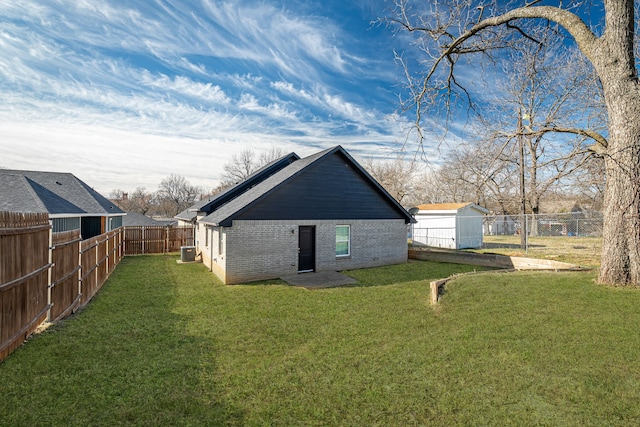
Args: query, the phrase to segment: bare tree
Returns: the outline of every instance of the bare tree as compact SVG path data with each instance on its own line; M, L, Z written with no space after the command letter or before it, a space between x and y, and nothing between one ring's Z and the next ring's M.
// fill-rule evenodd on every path
M517 205L514 201L516 197L516 189L512 184L517 181L515 165L511 162L505 162L503 152L505 146L493 138L486 141L481 140L456 147L448 152L439 170L440 180L455 184L455 188L464 188L464 200L460 200L460 196L451 201L462 202L473 202L501 214L507 214L517 212ZM457 194L454 189L453 194Z
M598 211L602 210L603 205L605 185L604 162L600 156L595 156L588 159L583 166L572 178L571 183L571 187L576 195L580 198L582 204L589 206L590 210Z
M237 155L233 155L231 161L227 163L223 166L223 172L221 186L224 188L228 187L244 180L254 172L267 164L284 156L285 154L281 148L273 146L267 152L261 152L258 157L255 151L248 148L244 149Z
M244 149L237 155L233 154L231 161L225 164L223 167L224 172L222 178L223 183L227 185L232 185L242 181L248 177L256 168L257 163L255 157L255 152L250 149Z
M590 123L590 129L601 131L606 125L606 120L593 120L591 113L598 119L603 107L597 85L589 66L558 43L548 39L552 32L544 31L534 52L515 55L509 62L508 70L510 77L508 87L500 105L508 106L502 115L511 121L512 132L500 132L503 140L511 143L511 149L519 155L508 157L517 159L526 179L522 184L525 200L534 214L539 213L541 198L553 187L580 168L591 155L589 138L571 133L547 132L551 128L559 129L574 128L583 123ZM509 129L509 123L502 123L502 129ZM587 104L592 107L584 109Z
M141 214L146 215L155 207L154 199L154 195L151 193L146 191L145 187L138 187L128 196L129 202L129 211L137 212Z
M166 216L172 217L195 203L202 191L199 187L191 185L183 176L172 174L161 181L156 196L161 209Z
M129 210L129 206L128 193L120 189L115 189L110 192L108 199L121 209L126 212L130 211Z
M262 167L282 157L286 154L284 150L280 147L273 146L267 151L261 152L258 160L257 167L258 168Z
M418 166L417 162L412 159L408 160L400 156L391 161L375 160L372 158L365 159L362 164L372 177L378 181L385 189L392 196L401 204L416 203L416 201L413 197L417 178Z
M495 59L503 49L516 49L525 40L536 41L530 34L534 28L552 22L566 31L558 33L558 37L570 37L593 67L601 85L608 118L608 136L587 127L562 128L551 125L543 131L570 133L587 137L594 141L591 150L604 156L606 177L602 262L598 279L601 283L640 286L640 154L640 90L634 53L636 19L633 0L603 0L604 16L599 20L585 9L592 6L592 2L575 2L559 7L539 5L537 0L519 7L513 2L461 0L445 0L428 4L429 10L413 10L405 0L396 0L395 15L391 20L401 29L416 35L428 63L425 73L416 78L410 76L413 89L410 102L416 113L416 129L420 136L426 108L436 105L451 107L454 100L462 99L473 106L472 97L458 74L458 66L465 64L464 58L471 60L482 58ZM593 22L585 21L587 15Z

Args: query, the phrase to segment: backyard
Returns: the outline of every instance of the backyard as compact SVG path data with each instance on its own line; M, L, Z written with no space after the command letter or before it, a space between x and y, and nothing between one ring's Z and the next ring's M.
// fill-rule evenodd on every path
M602 241L601 237L582 236L578 237L560 236L528 236L526 251L521 248L521 239L519 235L500 235L498 236L483 236L483 243L484 249L477 252L485 252L496 253L513 256L520 256L555 260L563 262L567 262L586 267L598 267L600 263Z
M636 333L640 318L640 293L634 290L605 288L594 283L595 272L563 273L482 273L461 277L449 283L439 305L434 308L428 304L429 281L478 267L415 261L402 265L348 272L360 282L354 286L310 291L288 286L278 280L246 285L223 286L200 264L177 264L177 256L155 255L125 258L93 301L82 311L40 333L0 364L0 411L3 425L29 426L86 425L350 425L408 426L413 425L638 425L640 421L640 334Z

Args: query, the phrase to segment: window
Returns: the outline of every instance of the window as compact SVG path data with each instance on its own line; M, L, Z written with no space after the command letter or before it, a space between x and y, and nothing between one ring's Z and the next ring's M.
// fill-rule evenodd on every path
M337 225L336 228L336 257L349 256L350 254L350 225Z

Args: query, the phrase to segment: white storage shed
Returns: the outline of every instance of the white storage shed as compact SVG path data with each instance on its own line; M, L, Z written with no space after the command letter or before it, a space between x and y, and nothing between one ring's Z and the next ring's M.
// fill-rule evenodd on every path
M454 249L481 248L483 241L483 216L490 212L483 207L472 203L444 203L442 204L422 204L410 210L414 215L416 223L412 224L412 237L414 245L424 245L432 247Z

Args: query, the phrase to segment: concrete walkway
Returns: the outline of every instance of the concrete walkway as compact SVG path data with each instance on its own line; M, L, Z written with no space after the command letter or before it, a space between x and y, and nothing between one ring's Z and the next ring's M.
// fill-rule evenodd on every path
M317 289L335 287L357 283L357 280L335 271L325 271L321 272L300 273L292 276L281 277L282 280L286 281L289 285L303 287L307 289Z

